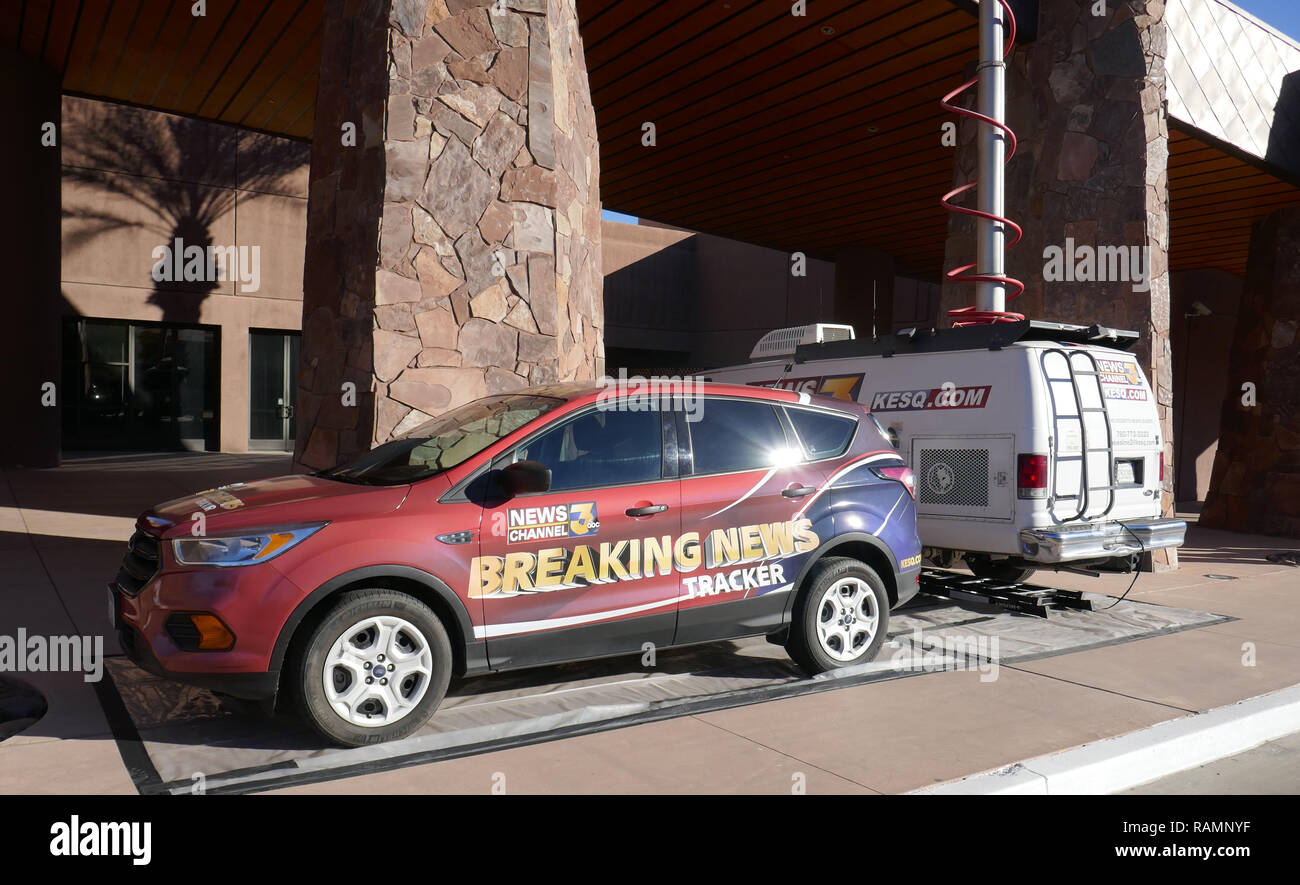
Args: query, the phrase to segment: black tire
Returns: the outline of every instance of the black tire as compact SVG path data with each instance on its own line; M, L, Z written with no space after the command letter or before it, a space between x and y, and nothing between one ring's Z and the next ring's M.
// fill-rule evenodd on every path
M339 596L325 615L312 627L292 667L293 693L303 720L328 740L347 746L362 746L408 737L424 725L435 712L446 693L453 665L451 645L446 629L435 613L415 597L389 589L352 590ZM401 682L362 690L363 694L384 692L384 696L361 700L355 715L373 718L362 710L372 706L377 725L357 725L334 707L326 693L325 666L337 643L344 641L346 634L369 618L399 620L414 630L392 624L393 641L404 654L409 648L429 671L427 677L422 673L407 673ZM387 656L379 645L379 626L373 625L347 638L353 658L366 660L355 671L343 662L331 670L334 689L350 689L355 683L352 673L375 673L378 667L391 668L394 658L391 647ZM422 685L422 695L408 711L400 714L400 704L392 704L391 713L385 697L397 700L414 697ZM369 635L372 647L362 649L358 643ZM387 724L381 724L389 715L395 718Z
M1005 561L993 560L986 557L971 557L966 559L966 564L975 576L1008 583L1020 583L1026 581L1035 573L1036 569L1027 567L1013 565Z
M785 647L792 659L811 676L833 669L869 662L878 654L888 631L890 602L882 580L873 569L858 560L845 557L827 557L815 564L806 579L795 604L791 629ZM824 624L838 623L839 615L824 598L832 587L847 579L855 579L872 597L877 621L874 633L868 641L864 635L861 646L848 646L842 642L837 655L831 654L823 644L819 629ZM866 601L863 597L854 618L860 618Z

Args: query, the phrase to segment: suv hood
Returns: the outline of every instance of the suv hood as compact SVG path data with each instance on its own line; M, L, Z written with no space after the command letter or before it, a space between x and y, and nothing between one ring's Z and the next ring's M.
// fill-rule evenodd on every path
M280 525L376 515L393 511L401 505L410 489L410 485L372 486L353 484L302 474L296 474L222 486L164 502L147 510L139 517L138 526L146 531L166 537L189 533L194 513L203 513L206 523L206 533L210 535L248 528L268 528Z

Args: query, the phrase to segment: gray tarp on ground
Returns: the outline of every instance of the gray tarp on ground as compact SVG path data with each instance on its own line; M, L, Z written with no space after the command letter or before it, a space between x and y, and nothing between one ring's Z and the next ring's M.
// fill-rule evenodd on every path
M270 719L257 712L225 706L208 692L151 676L121 657L108 660L108 669L155 773L136 775L141 791L189 792L201 773L205 790L243 790L409 763L413 760L481 752L521 742L761 700L944 669L979 669L984 679L994 675L992 663L1007 664L1228 621L1212 613L1127 601L1101 612L1056 611L1047 619L1006 613L989 607L923 596L891 617L890 638L875 662L807 679L779 648L759 638L659 652L654 670L642 667L639 655L458 680L431 722L411 739L352 750L328 747L289 716ZM1114 600L1090 595L1100 609Z

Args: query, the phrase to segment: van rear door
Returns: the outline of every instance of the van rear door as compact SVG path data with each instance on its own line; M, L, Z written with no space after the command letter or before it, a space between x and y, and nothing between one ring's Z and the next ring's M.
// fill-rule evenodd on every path
M1121 351L1100 350L1093 353L1100 372L1101 388L1113 439L1112 474L1115 502L1109 517L1120 520L1161 515L1162 462L1163 443L1157 407L1152 390L1135 356Z
M1161 438L1156 409L1149 386L1134 356L1117 351L1063 345L1042 350L1040 358L1048 389L1052 439L1052 456L1050 512L1057 523L1152 516L1159 513L1160 462Z

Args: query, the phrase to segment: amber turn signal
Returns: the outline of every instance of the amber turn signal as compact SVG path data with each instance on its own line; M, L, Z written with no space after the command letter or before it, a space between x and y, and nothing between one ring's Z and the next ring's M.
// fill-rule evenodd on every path
M189 618L197 631L199 635L198 649L220 651L229 649L233 646L235 637L222 621L213 614L190 614Z

